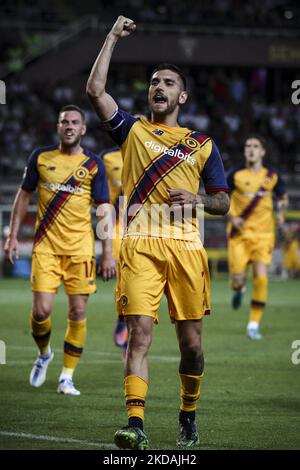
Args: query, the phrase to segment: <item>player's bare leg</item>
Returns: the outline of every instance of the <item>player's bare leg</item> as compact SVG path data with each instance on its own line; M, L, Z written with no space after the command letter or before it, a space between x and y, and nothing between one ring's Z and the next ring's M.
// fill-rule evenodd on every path
M128 331L128 343L126 360L125 365L125 378L124 382L125 396L128 415L128 425L124 427L115 433L115 443L119 448L140 449L147 449L149 445L148 439L144 432L144 409L146 396L148 388L148 361L147 357L152 339L152 333L153 321L152 317L136 315L127 315L126 320Z
M32 335L39 349L39 354L31 371L29 381L33 387L39 387L46 381L46 374L48 366L53 359L54 354L51 350L50 344L51 326L51 316L55 295L54 293L42 292L33 292L33 303L31 316L30 318Z
M231 273L230 278L231 276L231 286L233 290L232 301L232 305L233 309L238 309L241 305L243 296L246 291L246 272L242 272L238 273Z
M118 318L116 322L114 330L113 335L114 344L119 348L121 348L122 352L122 359L125 365L126 359L127 349L128 339L128 335L127 326L125 320L121 320Z
M193 447L199 443L199 438L196 426L195 417L197 402L200 396L200 391L204 368L204 358L201 344L202 326L202 320L188 320L186 321L176 321L175 324L181 357L179 368L179 372L181 384L181 403L179 417L179 432L177 440L177 446L183 448L189 448Z
M59 393L67 395L80 395L80 392L74 387L73 380L73 376L75 369L77 366L82 353L86 335L86 308L89 295L68 295L69 304L68 321L64 344L64 362L62 371L59 378L59 383L57 391Z
M263 263L259 262L253 262L253 289L250 312L249 319L247 327L247 335L249 339L258 340L262 339L262 336L260 332L260 325L265 307L266 302L267 298L268 286L268 278L267 265Z

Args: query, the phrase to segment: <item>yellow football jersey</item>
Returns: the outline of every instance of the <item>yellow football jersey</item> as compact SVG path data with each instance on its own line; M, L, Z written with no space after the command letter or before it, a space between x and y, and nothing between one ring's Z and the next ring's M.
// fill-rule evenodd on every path
M123 170L123 189L126 206L126 216L125 225L129 236L159 237L198 241L199 235L197 220L194 213L183 213L182 208L170 208L168 189L184 189L194 194L198 193L199 185L201 177L207 192L227 191L227 185L222 162L218 149L212 140L207 136L187 128L177 127L171 127L158 123L153 123L144 118L137 119L123 111L117 109L112 118L104 123L111 136L121 148L124 163Z
M240 231L244 237L251 237L255 234L274 234L273 206L272 195L273 191L279 197L285 193L285 186L283 181L276 170L262 166L258 172L243 166L234 169L230 171L227 177L228 186L231 190L231 199L230 214L235 217L240 217L244 219L245 223L241 231L234 230L231 223L228 224L228 234L231 236L237 235Z
M109 202L109 193L106 172L102 161L88 150L84 149L80 155L68 155L61 153L57 146L39 148L33 151L29 159L28 165L24 173L22 188L27 191L38 189L38 213L37 217L33 251L43 253L51 253L59 255L92 255L94 251L94 236L91 221L91 209L93 201L98 204Z
M115 147L115 148L105 150L99 155L102 159L106 169L108 179L110 198L110 204L115 205L122 191L122 176L123 162L120 148Z

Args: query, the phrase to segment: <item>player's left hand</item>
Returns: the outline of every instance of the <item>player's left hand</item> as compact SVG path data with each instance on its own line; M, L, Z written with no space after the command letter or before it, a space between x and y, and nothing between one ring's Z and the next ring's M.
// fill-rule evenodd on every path
M104 253L101 258L101 259L98 270L98 274L100 274L103 280L103 281L107 281L112 278L115 277L116 273L116 262L112 254L110 253Z
M18 240L9 236L6 241L4 247L5 256L8 258L11 264L14 264L14 260L18 260L19 258L19 247Z
M195 205L196 201L197 201L196 196L196 195L187 191L183 189L167 189L169 196L170 204L173 205L182 205L191 204Z

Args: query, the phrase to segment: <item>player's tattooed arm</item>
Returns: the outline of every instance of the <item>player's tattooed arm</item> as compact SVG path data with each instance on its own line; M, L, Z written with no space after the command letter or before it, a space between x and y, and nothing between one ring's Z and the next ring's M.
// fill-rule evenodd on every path
M202 203L204 206L204 211L210 214L215 215L226 215L229 210L230 206L230 200L228 194L222 191L216 193L198 196L198 194L195 198L194 204L196 205Z
M197 205L204 205L204 211L210 214L215 215L225 215L228 211L230 206L230 202L229 197L226 193L222 191L215 193L204 195L196 195L182 189L169 189L168 191L171 205L182 205L191 204L195 209Z

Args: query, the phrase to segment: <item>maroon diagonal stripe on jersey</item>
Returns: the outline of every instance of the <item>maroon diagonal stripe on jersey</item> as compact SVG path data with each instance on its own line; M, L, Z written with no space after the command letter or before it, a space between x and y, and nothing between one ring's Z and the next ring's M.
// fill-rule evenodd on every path
M41 221L36 231L34 241L34 246L40 243L44 237L48 229L50 228L57 216L70 198L72 194L62 190L57 192L49 203L47 208ZM79 167L85 167L90 173L97 165L96 161L89 158ZM62 183L64 186L69 185L73 187L77 187L80 186L81 181L76 179L73 175L66 182Z
M262 196L261 192L266 190L265 189L263 185L262 185L252 199L239 216L241 218L246 221L248 217L252 214L254 210L258 205L262 198ZM233 237L239 233L239 230L234 227L233 226L230 233L230 237ZM273 173L274 175L274 170L270 169L269 169L267 173L266 177L271 177Z
M145 170L143 175L139 180L139 181L131 195L127 207L127 228L129 224L138 213L145 202L156 187L166 176L185 160L164 153L160 158L154 161L152 165ZM199 148L191 148L180 142L178 145L168 150L179 151L189 155ZM195 132L184 138L192 138L198 141L202 146L209 138L206 136L197 132Z

